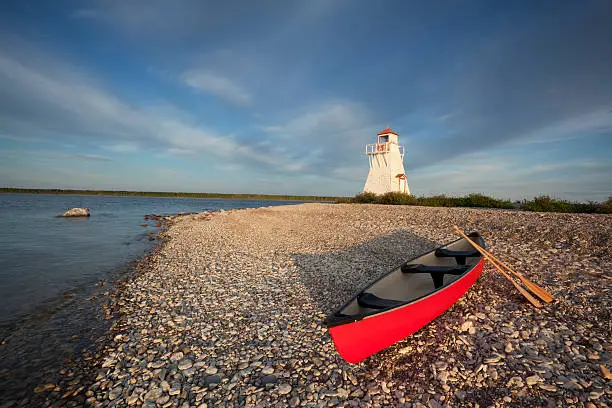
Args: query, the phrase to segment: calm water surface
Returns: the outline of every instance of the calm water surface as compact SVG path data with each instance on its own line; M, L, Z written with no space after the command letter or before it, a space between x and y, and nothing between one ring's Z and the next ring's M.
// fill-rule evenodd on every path
M143 217L147 214L167 214L179 212L197 212L211 210L281 205L295 202L214 199L192 199L133 197L0 194L0 324L5 324L32 312L40 306L84 285L105 279L107 273L144 254L152 245L147 233L153 231L154 221L145 228L140 225L145 223ZM87 218L58 218L54 216L74 207L90 207L93 216Z
M100 303L88 300L92 294L99 294L111 288L111 281L122 277L131 270L130 262L142 257L156 243L148 238L156 233L155 221L148 222L143 219L146 214L162 214L293 204L298 202L254 200L198 199L131 197L16 194L0 194L0 405L7 401L24 401L32 397L34 387L39 384L52 383L58 379L58 370L66 360L75 359L94 342L105 336L109 323L103 318ZM56 215L75 207L88 207L92 210L90 218L57 218Z

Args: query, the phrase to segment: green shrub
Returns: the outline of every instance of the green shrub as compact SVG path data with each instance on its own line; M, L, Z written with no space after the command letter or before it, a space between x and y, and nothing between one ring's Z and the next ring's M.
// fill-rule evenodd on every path
M485 195L472 193L466 197L458 199L463 201L460 206L467 207L497 208L504 208L509 209L514 208L513 204L508 200L501 200L486 196Z
M519 208L525 211L546 212L567 212L565 213L574 212L573 208L568 201L554 199L548 196L539 196L530 201L524 199Z
M610 196L606 202L605 202L601 205L602 211L602 213L607 214L612 214L612 196Z
M565 200L555 199L548 196L540 196L530 200L523 200L520 204L520 209L526 211L547 212L570 213L589 213L612 214L612 197L603 203L599 203L591 201L584 203L576 202L572 202Z
M416 205L417 201L414 197L408 194L403 193L399 192L389 192L382 195L383 196L378 196L376 202L380 204L399 205Z
M369 192L362 192L364 193L360 193L355 196L354 201L356 203L376 203L378 198L377 194Z
M508 200L502 200L475 193L470 194L464 197L451 197L444 195L438 195L427 197L418 197L398 192L391 192L381 195L367 192L358 194L353 199L341 200L336 202L370 203L392 205L416 205L438 207L467 207L513 209L515 208L527 211L550 212L579 213L593 213L612 214L612 196L604 204L591 201L584 203L555 199L548 196L540 196L533 199L514 203Z
M447 197L446 195L435 195L437 196L425 197L420 197L417 199L418 205L438 207L456 207L461 201L451 197Z

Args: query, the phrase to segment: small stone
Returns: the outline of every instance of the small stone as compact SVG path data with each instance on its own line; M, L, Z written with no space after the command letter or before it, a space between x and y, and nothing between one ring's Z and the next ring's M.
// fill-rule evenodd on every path
M583 388L579 385L579 384L572 380L571 380L564 382L562 385L563 388L570 390L579 390Z
M198 408L208 408L207 404L205 403L200 403L202 404L198 405Z
M483 360L485 364L490 364L499 362L501 359L501 357L497 355L490 357L489 357Z
M557 391L557 387L555 385L543 384L539 384L539 388L543 389L543 390L551 392L555 392Z
M261 378L261 382L263 385L268 384L272 384L276 383L277 379L276 375L272 375L274 374L270 375L267 375Z
M170 357L170 361L175 362L179 361L183 359L184 355L181 351L173 353Z
M36 387L34 391L37 393L40 393L44 391L51 390L55 388L55 384L43 384L45 385L40 385Z
M209 366L205 371L206 374L211 375L215 374L219 371L218 370L215 366Z
M446 383L448 380L449 375L448 371L439 371L437 375L437 379L442 383Z
M149 391L145 394L144 399L146 401L154 401L158 399L162 394L163 392L161 388L155 387Z
M210 386L212 384L218 384L221 382L221 378L220 376L215 374L216 375L210 375L205 378L205 383Z
M513 351L513 347L511 343L509 342L508 341L505 345L505 350L504 348L505 353L509 354L510 353Z
M113 388L109 393L108 398L111 402L112 401L116 399L121 395L123 391L123 387L121 386L120 386Z
M506 386L509 388L512 387L522 388L524 385L523 381L521 377L516 376L514 377L513 377L508 381Z
M262 369L262 374L267 375L272 374L274 372L274 368L267 366Z
M390 389L388 387L386 382L384 380L381 384L381 387L384 393L388 394L390 393Z
M299 397L295 396L297 397L293 397L289 402L290 407L292 407L292 408L296 407L300 404L300 400Z
M429 400L428 403L429 408L442 408L442 405L435 399L433 398Z
M342 399L347 399L349 395L349 391L343 388L338 388L336 392L338 397Z
M292 387L288 384L279 384L278 387L278 393L281 395L285 395L290 393L292 389Z
M456 397L459 401L463 401L464 400L466 396L466 392L464 391L455 391L455 399Z
M587 357L592 360L599 360L600 358L599 353L595 351L593 352L591 352L587 353Z
M183 359L185 360L181 360L178 364L178 368L181 370L185 370L192 367L193 365L192 361L188 359Z
M139 396L134 392L127 398L127 401L128 405L134 405L138 400Z
M163 367L166 363L163 361L155 361L148 364L148 366L149 368L158 369Z
M469 330L472 327L473 323L471 320L467 320L460 326L460 330L461 332L465 332Z
M526 378L525 381L528 385L534 385L540 382L542 382L542 380L538 375L534 375Z
M161 397L156 400L156 404L161 405L162 405L169 401L170 397L169 395L162 395Z
M181 388L182 390L181 384L177 382L173 382L169 390L168 391L169 395L179 395L181 392Z

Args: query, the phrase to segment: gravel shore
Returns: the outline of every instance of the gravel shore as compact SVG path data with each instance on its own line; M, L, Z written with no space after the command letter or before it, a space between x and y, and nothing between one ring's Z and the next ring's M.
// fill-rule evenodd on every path
M399 206L306 204L190 215L175 219L164 233L164 241L111 300L109 311L119 316L103 349L88 358L94 374L80 377L69 370L62 384L41 385L37 391L51 406L83 406L209 407L226 406L395 406L420 407L463 406L608 406L612 399L606 368L611 371L610 286L612 259L612 216L526 213L513 211ZM352 296L364 284L405 260L456 238L451 229L455 223L464 229L481 231L491 252L549 290L558 300L536 311L509 284L488 266L479 281L449 310L419 332L358 365L349 365L338 356L322 321L326 314Z

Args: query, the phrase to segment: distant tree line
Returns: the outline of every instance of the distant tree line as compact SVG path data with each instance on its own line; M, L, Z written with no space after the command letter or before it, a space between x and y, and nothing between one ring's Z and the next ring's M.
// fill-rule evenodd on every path
M412 195L396 192L392 192L381 195L370 193L360 193L353 197L315 196L252 194L165 192L152 192L105 190L46 189L0 188L0 193L56 194L77 195L118 196L159 197L184 198L215 198L253 200L276 200L351 203L364 203L394 205L413 205L439 207L461 207L484 208L513 209L540 212L612 214L612 195L606 202L574 202L552 198L546 195L536 197L531 200L514 201L498 199L479 194L472 194L462 197L457 197L442 195L416 197Z
M540 196L530 200L514 201L497 199L480 194L472 194L462 197L456 197L441 195L426 197L419 197L397 192L391 192L381 195L366 192L357 194L354 198L346 198L338 200L339 203L365 203L395 205L412 205L442 207L464 207L487 208L516 209L526 211L572 213L587 213L612 214L612 196L602 203L591 201L585 203L579 202L573 202L552 198L548 196Z
M283 195L255 194L236 194L214 193L199 193L177 192L152 192L130 191L104 190L87 190L65 189L34 189L12 188L0 188L0 193L16 193L39 194L89 195L102 196L127 196L150 197L192 198L215 198L232 199L255 200L276 200L301 201L335 202L343 197Z

